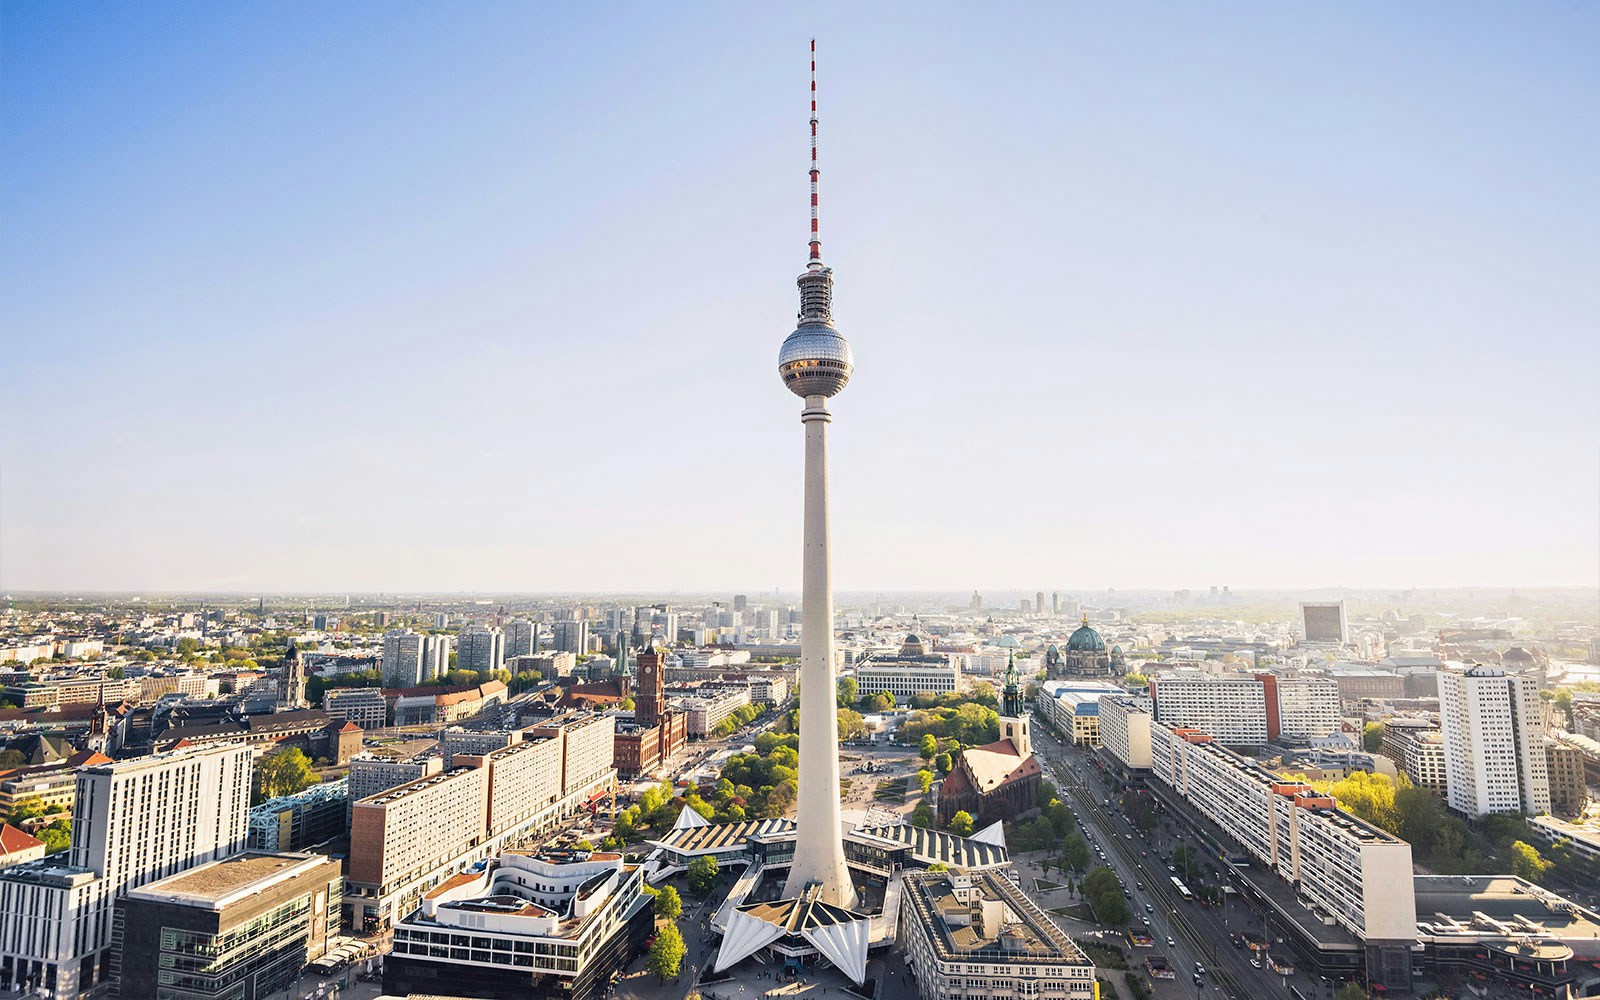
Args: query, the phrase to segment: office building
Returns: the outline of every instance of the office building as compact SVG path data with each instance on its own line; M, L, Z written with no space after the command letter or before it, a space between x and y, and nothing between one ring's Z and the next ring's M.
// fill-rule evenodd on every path
M1541 814L1550 811L1550 789L1544 741L1543 708L1535 681L1489 667L1456 665L1438 672L1440 716L1447 776L1447 798L1450 808L1470 818L1499 813Z
M424 895L418 909L395 927L393 948L384 967L384 992L400 995L460 995L548 1000L590 1000L606 993L613 975L641 950L653 926L651 898L643 892L642 866L626 864L620 854L595 852L507 851L490 861L483 871L463 873Z
M1300 602L1302 625L1306 643L1312 645L1342 645L1348 642L1348 628L1343 600L1330 602Z
M300 792L273 798L251 808L249 813L247 846L250 850L273 852L300 851L343 836L346 832L349 799L347 778L319 783Z
M458 637L457 648L457 666L462 669L469 669L484 673L503 669L505 654L505 635L498 629L479 624L474 624L461 632Z
M120 996L126 1000L168 997L189 1000L260 1000L294 985L306 965L321 957L338 931L342 882L338 861L323 856L252 851L208 863L132 891L118 900Z
M1059 681L1047 680L1041 684L1035 698L1036 716L1054 732L1078 746L1096 748L1101 745L1100 700L1103 696L1120 694L1123 689L1112 683L1086 680L1076 681Z
M1122 768L1126 775L1132 777L1148 774L1152 766L1151 717L1148 711L1127 695L1104 695L1099 700L1099 721L1100 745Z
M74 997L115 978L112 948L114 899L128 891L245 849L253 755L248 746L221 744L84 767L78 774L71 848L67 857L48 858L0 871L0 984L48 990L56 997Z
M538 627L526 618L516 618L507 624L505 630L505 638L504 659L509 660L517 656L530 655L538 652Z
M1006 878L995 871L910 871L903 875L899 926L904 942L905 959L920 1000L953 1000L975 996L997 1000L1090 1000L1098 996L1093 963L1037 904Z
M332 688L325 691L323 697L323 711L331 721L350 722L368 732L386 727L388 706L381 690L376 688Z

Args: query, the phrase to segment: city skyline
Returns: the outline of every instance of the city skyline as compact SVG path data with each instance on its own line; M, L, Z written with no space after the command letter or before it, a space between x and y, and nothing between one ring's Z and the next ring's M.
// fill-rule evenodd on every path
M825 40L834 106L828 129L829 252L864 372L833 447L835 576L840 591L965 588L1067 577L1121 590L1227 581L1235 591L1346 587L1593 586L1600 571L1600 484L1594 450L1595 209L1585 194L1600 12L1574 7L1465 12L1442 7L1205 15L1069 10L927 17L762 11L725 19L639 7L631 20L497 5L456 12L343 8L85 10L8 4L0 51L6 106L0 176L9 221L0 260L0 322L11 336L0 388L21 418L0 424L0 590L565 592L701 590L730 579L796 591L801 493L787 400L770 386L771 333L783 327L803 179L791 140L805 115L785 53L814 33Z

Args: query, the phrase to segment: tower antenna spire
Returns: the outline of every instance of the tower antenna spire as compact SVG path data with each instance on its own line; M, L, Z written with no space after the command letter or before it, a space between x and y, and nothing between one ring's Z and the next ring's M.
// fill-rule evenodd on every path
M816 46L814 37L810 42L811 54L810 118L810 229L808 269L813 270L822 268L819 214L818 120L816 70Z

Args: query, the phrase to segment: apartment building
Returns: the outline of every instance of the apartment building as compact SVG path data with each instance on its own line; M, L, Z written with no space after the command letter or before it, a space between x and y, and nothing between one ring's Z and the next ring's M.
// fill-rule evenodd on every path
M15 988L46 989L55 997L74 997L116 977L112 946L114 899L130 890L245 849L253 752L241 744L221 744L84 767L78 773L71 847L67 859L49 858L0 871L0 982Z
M1151 725L1152 773L1211 822L1234 838L1249 854L1296 889L1296 898L1320 920L1331 921L1364 942L1369 975L1378 983L1410 985L1410 945L1416 934L1415 898L1411 892L1394 892L1394 886L1409 886L1412 875L1411 845L1339 809L1336 802L1302 783L1283 780L1212 740L1208 734L1192 728L1173 728L1157 723Z
M1417 786L1427 788L1441 795L1446 795L1448 783L1443 738L1436 722L1431 719L1390 718L1384 722L1383 738L1380 752L1394 762L1401 771Z
M479 624L475 624L462 631L458 637L458 650L457 663L460 668L485 672L503 669L505 657L505 635L499 629Z
M469 866L530 835L554 828L563 818L595 805L615 790L616 772L611 764L614 720L609 716L573 711L523 732L519 741L483 754L457 753L447 769L354 802L351 808L351 855L345 902L353 925L368 930L391 926L414 909L424 893Z
M349 799L353 802L373 796L418 779L436 774L444 770L443 758L432 757L415 760L400 760L369 754L360 754L349 761L348 784Z
M1269 725L1265 685L1253 678L1223 679L1200 677L1196 678L1161 678L1151 682L1150 689L1155 708L1154 721L1169 728L1194 728L1210 734L1215 741L1228 746L1263 746L1277 735L1276 724Z
M1328 736L1339 732L1341 699L1338 683L1333 678L1317 676L1293 677L1276 677L1263 673L1256 678L1266 684L1275 682L1279 738L1286 742L1303 742Z
M1579 746L1557 739L1545 738L1546 763L1549 782L1551 810L1562 815L1575 816L1582 814L1588 802L1584 754Z
M1099 727L1101 747L1130 774L1147 774L1152 767L1151 714L1132 698L1124 695L1103 695L1099 700Z
M1550 787L1544 743L1543 708L1535 681L1490 667L1454 665L1438 672L1441 723L1447 778L1447 800L1450 808L1468 817L1520 812L1535 816L1550 811Z
M899 926L905 942L905 959L921 1000L968 1000L969 996L1003 1000L1090 1000L1098 995L1094 966L1084 952L1029 898L1007 878L993 871L914 871L903 874Z

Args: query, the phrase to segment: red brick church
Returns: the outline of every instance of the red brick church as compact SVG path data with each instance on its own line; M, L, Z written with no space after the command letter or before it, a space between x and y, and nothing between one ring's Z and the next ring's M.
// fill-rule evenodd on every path
M1000 740L963 751L940 786L937 815L938 824L945 827L957 812L965 811L973 817L975 828L981 828L997 821L1007 820L1035 808L1042 775L1031 749L1030 719L1025 710L1013 657L1007 672L1000 719Z

